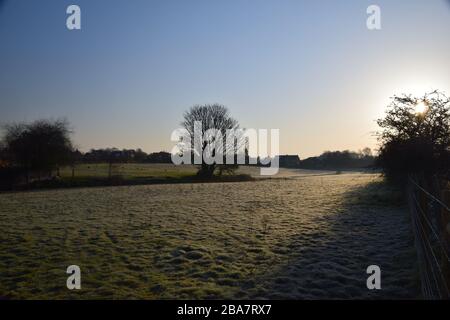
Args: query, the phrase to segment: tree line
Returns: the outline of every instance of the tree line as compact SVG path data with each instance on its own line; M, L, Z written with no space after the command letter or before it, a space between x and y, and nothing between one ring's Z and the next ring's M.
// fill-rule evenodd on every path
M373 155L371 150L366 148L358 152L347 151L327 151L317 157L313 157L300 161L299 167L311 169L343 169L379 166L388 178L395 180L403 179L412 173L450 177L450 100L443 92L434 91L418 98L410 95L395 96L387 109L385 116L377 121L381 129L378 133L380 145L377 156ZM148 154L140 149L126 149L120 150L115 148L95 149L82 153L76 149L71 139L72 130L67 120L39 120L31 123L10 124L5 126L3 137L0 141L0 182L22 175L26 183L35 178L58 176L60 167L92 162L121 163L133 162L150 163L171 163L171 154L163 151ZM226 106L215 104L213 105L196 105L184 113L181 124L189 135L194 136L194 123L198 122L202 124L201 135L211 129L216 129L223 133L230 129L239 129L239 123L231 117ZM206 178L229 170L233 171L238 167L212 163L202 162L197 173ZM195 151L193 144L184 146L185 150L193 155ZM230 148L238 150L243 141L238 139ZM204 152L209 145L204 141L199 152ZM249 157L246 149L246 162Z
M347 150L341 151L326 151L319 156L315 157L311 157L300 161L299 167L306 169L333 170L358 169L367 168L373 168L377 157L372 154L372 150L369 148L365 148L357 152Z
M107 148L103 149L92 149L88 152L84 153L78 152L77 159L78 157L78 162L85 163L111 163L109 162L118 163L171 163L171 154L167 152L163 151L151 153L148 154L141 149L122 149L122 150L115 148Z
M60 168L70 166L73 172L76 165L82 163L129 163L133 162L146 163L171 163L171 154L163 151L148 154L140 149L126 149L120 150L116 148L94 149L84 153L75 148L71 138L72 131L68 120L38 120L30 123L17 123L5 125L3 137L0 141L0 189L8 189L15 185L28 184L35 180L43 180L52 179L59 176Z

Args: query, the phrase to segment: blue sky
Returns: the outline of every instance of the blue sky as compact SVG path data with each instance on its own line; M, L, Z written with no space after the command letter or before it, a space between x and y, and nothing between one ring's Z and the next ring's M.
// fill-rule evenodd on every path
M332 0L186 0L182 1L120 0L0 0L0 122L31 121L36 119L65 117L73 124L75 142L83 150L97 147L142 148L146 151L171 150L170 134L180 123L183 111L194 104L219 103L226 105L244 128L280 128L281 153L299 154L302 158L320 153L325 150L374 148L377 142L372 133L377 129L375 119L381 116L392 94L404 92L419 94L435 88L450 93L450 4L445 0L336 1ZM66 9L69 4L78 4L82 11L82 31L66 30ZM381 6L382 30L370 31L366 28L366 9L371 3Z

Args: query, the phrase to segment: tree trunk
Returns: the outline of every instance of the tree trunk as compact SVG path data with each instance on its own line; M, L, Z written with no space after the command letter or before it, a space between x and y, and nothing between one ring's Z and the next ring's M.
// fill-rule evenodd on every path
M202 163L201 167L197 174L199 176L208 179L212 178L214 174L215 169L215 165L209 165L205 163Z

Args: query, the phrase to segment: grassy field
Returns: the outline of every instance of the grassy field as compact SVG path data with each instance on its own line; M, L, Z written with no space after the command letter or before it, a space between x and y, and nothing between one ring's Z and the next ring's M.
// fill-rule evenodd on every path
M108 163L95 163L91 164L78 164L73 172L71 167L65 167L60 170L60 179L54 180L35 181L27 189L46 189L72 187L115 186L128 185L146 185L150 184L183 183L216 182L230 182L249 181L254 179L271 178L300 177L305 175L318 174L335 174L331 171L315 171L299 169L292 169L280 168L278 174L269 177L260 175L260 168L255 166L240 166L233 174L225 173L221 176L216 176L212 179L205 180L197 176L198 166L192 165L184 165L178 166L171 164L148 164L138 163L112 164L111 171Z
M101 299L232 298L416 298L418 294L413 242L407 212L398 193L386 187L378 176L366 174L316 175L312 174L283 179L258 180L252 182L201 184L175 184L69 189L0 194L0 298L78 299L97 298ZM366 267L371 264L379 264L383 272L383 291L369 291L366 287ZM82 276L82 290L70 292L66 287L66 267L73 264L80 265Z
M112 175L121 177L124 179L147 178L180 178L195 175L196 171L197 171L195 166L189 165L178 166L170 164L154 164L129 163L125 164L113 164L112 169ZM80 164L75 167L75 177L80 179L97 178L108 178L109 172L109 164L105 163L101 163L97 164ZM66 167L61 170L60 174L63 179L70 179L72 176L72 170L70 167Z
M60 171L61 179L56 182L55 186L84 187L91 186L114 185L132 185L162 183L168 183L187 182L194 179L197 171L196 167L192 165L177 166L172 164L145 164L137 163L113 164L111 168L111 177L110 172L109 164L105 163L98 163L94 164L78 164L72 174L72 168L66 167Z
M245 169L233 174L225 174L206 180L196 175L198 168L194 165L184 165L178 166L171 164L116 163L111 166L111 171L108 163L94 163L92 164L80 164L76 166L74 172L71 167L61 168L59 179L34 180L30 185L17 187L18 190L35 189L50 189L63 188L86 187L134 185L163 184L170 183L218 182L243 181L252 180L252 176L243 172L255 172L259 169L255 168Z
M120 177L124 179L175 179L191 177L196 174L198 167L194 165L184 165L178 166L171 164L154 164L132 163L124 164L113 164L111 172L113 176ZM109 174L109 165L106 163L100 163L96 164L80 164L75 167L75 171L74 178L79 179L108 178ZM328 171L308 170L280 168L276 177L291 177L315 174L326 174L335 173ZM255 166L241 166L234 172L238 175L249 175L256 178L261 178L260 173L260 168ZM62 178L68 180L72 179L72 168L65 166L60 172Z

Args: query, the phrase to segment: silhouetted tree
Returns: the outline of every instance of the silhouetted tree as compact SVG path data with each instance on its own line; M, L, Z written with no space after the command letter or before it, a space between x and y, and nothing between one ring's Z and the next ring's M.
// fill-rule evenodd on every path
M167 152L161 151L162 152L158 152L149 154L145 160L146 162L151 163L172 163L171 156L171 154Z
M28 183L30 171L36 171L40 174L44 171L50 172L62 165L70 164L72 152L72 144L70 138L70 131L68 122L64 120L50 121L52 120L40 120L27 124L23 123L19 124L14 124L5 126L4 145L12 163L24 169L26 173L26 178Z
M143 150L139 148L134 151L134 162L136 162L140 163L145 161L148 156Z
M362 156L363 157L371 157L372 155L372 150L369 148L368 147L364 148L364 149L360 151L360 153Z
M208 130L213 129L220 131L223 139L221 142L221 147L212 151L212 156L221 154L224 156L226 150L234 150L235 155L241 142L240 138L233 142L233 145L227 145L226 136L228 130L239 129L239 125L237 121L230 116L228 110L225 106L217 104L210 105L197 105L190 108L184 115L184 120L181 125L186 129L191 140L190 150L184 150L184 152L191 152L192 154L199 151L203 154L208 145L208 141L201 141L201 150L195 150L194 145L194 126L195 122L201 123L201 132L198 133L203 137ZM202 156L202 161L201 166L198 172L198 175L209 178L213 176L217 168L222 165L217 163L207 164Z
M378 134L381 145L379 152L378 163L383 169L387 176L393 178L401 178L410 173L448 173L450 164L449 150L450 144L450 101L448 97L438 91L434 91L421 98L413 97L411 95L395 96L386 113L385 117L376 121L383 130Z

